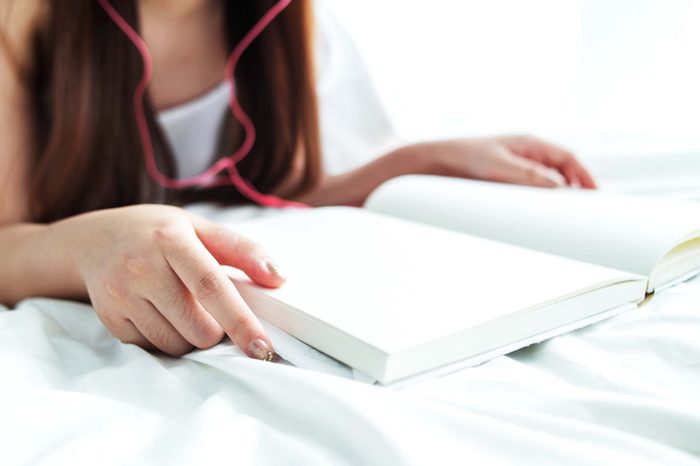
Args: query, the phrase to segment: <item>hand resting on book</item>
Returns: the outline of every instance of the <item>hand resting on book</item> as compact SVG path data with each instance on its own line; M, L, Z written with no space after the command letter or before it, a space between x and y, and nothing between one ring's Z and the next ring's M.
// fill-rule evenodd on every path
M255 283L272 288L280 286L285 281L262 248L239 234L176 207L147 204L85 213L31 231L38 238L33 244L34 252L49 273L34 275L34 280L17 280L15 288L18 296L64 295L72 297L89 297L100 319L115 337L123 341L179 357L194 347L207 348L219 343L226 334L250 356L263 360L271 357L272 345L260 323L222 270L219 264L228 264L245 272ZM16 297L0 295L3 300L18 301ZM21 278L31 273L17 273Z
M436 163L437 175L441 175L542 187L553 187L568 186L594 189L596 185L591 175L575 157L572 153L555 145L531 136L499 136L423 143L407 147L413 151L433 158Z
M530 136L499 136L491 137L424 142L403 146L355 170L338 175L324 177L320 184L298 199L315 206L344 205L362 206L372 192L385 182L402 175L435 175L551 188L563 186L581 187L593 190L596 186L591 175L575 157L572 153L555 145Z

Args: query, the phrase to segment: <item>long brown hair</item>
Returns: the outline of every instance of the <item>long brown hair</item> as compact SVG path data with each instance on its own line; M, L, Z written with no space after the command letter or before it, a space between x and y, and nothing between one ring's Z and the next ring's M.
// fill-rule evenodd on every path
M234 187L223 187L206 190L171 191L158 187L147 175L141 143L134 120L133 93L142 72L142 62L138 52L94 0L50 0L50 11L35 37L33 66L29 74L29 87L33 97L36 149L31 166L30 207L34 221L49 221L92 210L148 202L183 203L206 198L231 204L245 201ZM295 0L246 52L237 70L236 87L240 101L255 123L258 137L253 151L238 167L241 175L263 193L284 185L294 166L300 167L300 176L284 194L293 197L311 188L320 178L320 146L311 46L312 21L310 0ZM232 48L250 28L273 4L273 0L238 1L223 0L228 44ZM160 169L172 178L175 174L175 166L171 149L156 122L152 105L146 101L146 112ZM243 138L240 129L230 116L223 121L219 147L221 155L230 154ZM114 7L138 30L137 0L113 0Z

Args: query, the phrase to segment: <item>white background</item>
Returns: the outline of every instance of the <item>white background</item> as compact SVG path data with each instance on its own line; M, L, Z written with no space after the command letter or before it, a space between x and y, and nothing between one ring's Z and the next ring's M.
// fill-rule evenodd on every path
M561 141L586 141L609 147L650 152L700 148L700 1L694 0L429 0L325 0L358 44L393 123L404 137L414 139L511 132L526 132Z

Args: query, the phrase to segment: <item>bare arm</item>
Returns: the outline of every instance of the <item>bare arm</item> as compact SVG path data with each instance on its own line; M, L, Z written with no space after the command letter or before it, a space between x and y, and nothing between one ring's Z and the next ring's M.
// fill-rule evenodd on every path
M27 183L28 159L31 152L30 107L29 96L23 78L29 59L29 41L32 25L36 14L27 9L31 1L24 3L5 0L0 3L0 140L2 144L0 148L0 226L25 220L28 216Z
M0 5L0 140L2 144L0 148L0 255L3 259L0 268L0 302L10 305L27 296L85 296L65 273L50 273L61 272L57 250L45 240L46 226L26 223L29 216L28 195L28 166L31 147L30 101L24 78L29 60L29 40L39 14L38 1L21 2L4 0Z
M3 259L0 269L0 303L11 306L26 297L39 296L47 296L63 298L76 298L83 299L87 298L85 287L71 274L69 269L63 266L64 260L60 257L62 252L51 242L45 225L31 224L11 224L0 229L0 255Z
M317 206L326 205L361 205L380 184L394 177L410 174L421 174L459 177L544 187L556 187L565 185L587 188L596 188L591 176L572 154L564 149L530 136L502 136L494 137L428 142L405 146L348 173L325 178L316 189L300 198L304 202Z
M332 205L346 205L359 206L363 204L368 195L382 183L397 176L415 173L436 173L438 168L433 166L433 159L418 153L411 154L407 149L401 149L388 154L352 171L323 179L318 187L301 198L301 201L315 206Z
M16 2L5 0L0 5L0 140L2 144L0 148L0 255L3 259L0 269L0 302L10 305L25 296L41 294L41 287L52 288L56 296L61 295L61 284L51 283L57 279L52 277L47 281L31 272L46 270L35 266L36 259L48 251L42 251L40 236L46 227L24 223L28 217L28 162L31 151L30 108L29 97L23 78L29 58L29 41L32 23L36 20L36 11L32 12L32 2Z

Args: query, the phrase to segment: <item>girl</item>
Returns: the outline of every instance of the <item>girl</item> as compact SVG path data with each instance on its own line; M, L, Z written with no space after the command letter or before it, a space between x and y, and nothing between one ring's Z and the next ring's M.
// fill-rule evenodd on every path
M501 137L412 144L392 151L354 170L332 176L324 170L314 76L311 0L278 1L166 0L0 0L0 258L0 302L10 305L30 296L47 296L90 300L103 324L120 340L175 355L213 346L227 335L252 358L271 359L273 349L261 326L219 265L226 264L243 270L255 282L266 287L281 287L285 278L260 246L241 236L179 208L187 203L204 200L235 204L253 201L269 205L287 205L279 198L315 206L339 204L360 205L375 187L393 177L411 173L432 174L552 187L564 184L594 188L590 175L569 152L531 137ZM228 74L232 84L235 70L235 90L221 84ZM230 97L234 115L222 116ZM254 27L270 23L256 40ZM152 64L152 75L146 91L145 84ZM136 88L146 93L132 98Z

